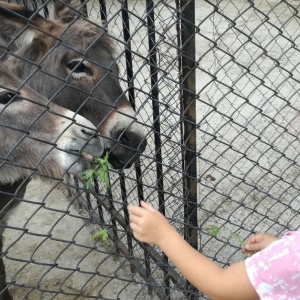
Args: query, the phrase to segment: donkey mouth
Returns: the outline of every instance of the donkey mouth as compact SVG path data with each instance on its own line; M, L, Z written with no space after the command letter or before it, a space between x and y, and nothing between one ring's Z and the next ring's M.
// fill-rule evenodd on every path
M130 161L124 161L120 159L115 155L108 149L105 149L104 152L105 154L107 150L109 153L109 159L108 159L110 164L111 164L114 169L126 169L131 167L132 165L137 159L133 159L133 157L130 157L132 158L128 160Z
M73 149L69 149L68 152L69 152L76 155L77 156L78 156L85 159L86 160L92 161L94 160L94 156L91 154L87 152Z

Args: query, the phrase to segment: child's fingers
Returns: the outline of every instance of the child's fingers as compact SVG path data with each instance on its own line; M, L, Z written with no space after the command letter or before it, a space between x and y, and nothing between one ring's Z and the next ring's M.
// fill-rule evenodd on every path
M133 214L131 214L129 218L131 223L133 223L137 224L138 223L138 219L141 218Z
M144 201L141 201L140 203L141 207L151 211L156 212L157 211L153 206L149 204Z
M260 247L260 245L256 242L254 242L256 241L252 242L249 241L245 243L244 247L246 251L255 251L259 249Z
M246 240L244 248L248 251L252 251L252 252L261 250L265 246L263 242L264 242L264 238L265 236L259 233L251 237L247 240Z
M252 256L255 252L256 251L248 251L243 249L242 252L248 257Z
M138 230L138 225L134 222L130 222L130 224L129 224L131 228L133 231L134 232L136 232L137 228Z
M245 242L243 246L242 251L245 255L250 256L254 254L258 249L259 247L258 242L259 244L259 237L256 235L252 235L254 236L249 237Z
M141 216L143 214L143 210L145 209L153 212L157 212L158 211L149 204L143 201L140 202L141 206L141 207L130 204L127 206L129 213Z
M127 207L130 214L131 215L141 216L142 214L142 208L137 206L135 206L131 204L129 204L128 207Z
M242 251L245 255L250 256L254 254L257 250L258 249L253 249L255 248L248 244L245 244L242 250Z

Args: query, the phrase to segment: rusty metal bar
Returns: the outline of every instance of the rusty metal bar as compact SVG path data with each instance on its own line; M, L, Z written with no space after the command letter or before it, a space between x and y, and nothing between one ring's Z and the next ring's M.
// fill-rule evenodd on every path
M196 145L196 93L195 88L196 84L195 39L195 0L182 0L179 2L181 31L180 32L181 44L181 51L180 55L181 59L181 96L182 130L182 156L183 178L184 213L185 223L185 228L184 232L186 241L196 249L198 248L197 225L197 186ZM187 281L187 299L196 299L199 297L194 292L196 289Z

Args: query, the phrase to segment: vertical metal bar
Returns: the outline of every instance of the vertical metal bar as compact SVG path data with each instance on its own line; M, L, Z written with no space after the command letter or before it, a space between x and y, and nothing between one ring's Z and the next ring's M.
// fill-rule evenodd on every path
M152 0L146 0L146 5L148 34L149 52L150 73L151 81L151 94L153 113L154 141L155 139L156 167L158 193L159 209L161 213L165 214L164 184L163 175L162 163L161 138L161 131L159 101L158 77L157 56L156 36L155 31L155 24L154 5ZM167 299L170 299L170 280L168 275L165 271L164 282L166 287L165 292ZM165 263L167 264L168 260L167 256L163 253L163 258Z
M135 102L135 95L133 78L134 78L131 47L130 30L128 11L128 7L127 0L125 0L124 2L123 0L122 11L123 31L124 39L126 43L125 55L126 63L127 78L128 86L128 95L129 101L131 104L134 110L136 109ZM139 161L135 163L136 176L137 180L137 182L138 196L139 200L144 200L143 186L142 181L142 174L141 170L140 161Z
M117 245L118 241L118 237L117 222L115 217L113 216L111 217L112 227L113 239L114 245ZM108 196L110 200L109 203L110 210L111 212L115 212L118 210L116 210L114 205L112 193L111 189L110 187L107 191ZM116 249L117 253L120 253L120 250L117 246Z
M38 9L38 5L36 0L33 0L31 1L33 6L33 10L36 11ZM27 0L23 0L24 5L27 6L27 2L29 2Z
M126 68L128 87L128 97L131 104L135 111L135 97L133 79L133 70L132 57L130 37L130 30L128 10L128 5L127 0L123 0L121 9L123 28L123 34L126 45L125 52ZM136 176L137 180L138 198L143 201L143 187L141 177L141 170L140 163L139 161L135 163ZM129 218L127 208L127 202L125 181L124 178L120 178L121 183L122 197L124 205L126 204L126 207L124 207L124 211L126 223L129 225ZM128 245L129 255L132 255L133 251L133 247L131 235L127 233L127 241ZM134 271L132 268L132 272Z
M102 24L106 29L107 26L107 19L106 4L105 0L99 0L100 12L100 13Z
M45 18L49 18L49 12L48 7L46 1L47 0L42 0L43 9Z
M101 223L104 224L105 221L104 220L103 209L101 203L98 199L97 197L96 199L97 203L97 207L99 218ZM94 179L94 184L95 192L98 194L100 194L99 184L97 179L95 177Z
M122 13L123 33L124 39L126 43L125 54L126 63L126 67L128 86L128 97L131 104L135 111L135 97L133 81L133 75L132 54L131 49L130 30L127 0L122 1Z
M195 85L196 87L195 64L195 0L180 0L181 22L181 71L182 75L181 88L181 104L183 119L183 130L182 134L183 138L183 192L185 202L184 209L185 222L186 226L185 231L185 238L193 248L198 249L197 224L197 179L196 156L196 96ZM196 299L197 290L187 281L188 299Z
M127 198L127 194L125 180L124 174L123 171L120 175L120 183L121 189L122 201L124 206L123 208L125 220L128 229L129 225L129 216L127 208L128 204ZM127 240L128 252L129 256L132 256L133 254L133 244L132 237L129 233L129 231L127 231L126 234ZM133 274L135 270L134 269L132 264L130 265L131 269L131 271Z
M81 202L80 201L80 196L81 196L79 184L79 180L77 176L74 176L74 180L76 188L76 191L78 203L80 209L84 208L83 207Z
M91 215L93 208L92 206L90 194L88 190L85 192L87 203L89 215Z
M84 18L88 18L87 3L87 1L85 0L80 0L81 6L81 7L80 11L82 15Z

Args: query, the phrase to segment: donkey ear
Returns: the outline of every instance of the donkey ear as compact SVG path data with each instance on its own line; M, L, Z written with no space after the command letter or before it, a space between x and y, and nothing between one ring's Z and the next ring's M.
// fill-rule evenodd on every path
M84 16L84 9L80 1L74 0L54 0L54 10L53 14L54 20L55 21L65 24L69 23L76 18Z
M16 46L20 45L29 44L33 39L38 37L44 33L42 31L50 32L49 31L52 26L53 22L47 20L37 13L23 6L0 1L0 38L8 42L13 42ZM42 29L40 31L36 28Z

